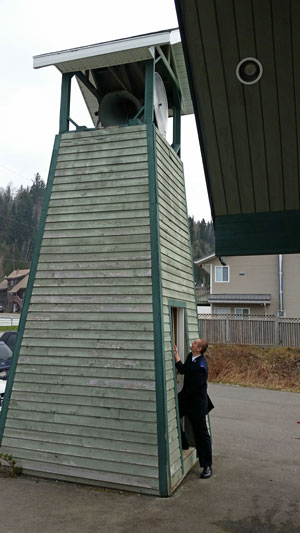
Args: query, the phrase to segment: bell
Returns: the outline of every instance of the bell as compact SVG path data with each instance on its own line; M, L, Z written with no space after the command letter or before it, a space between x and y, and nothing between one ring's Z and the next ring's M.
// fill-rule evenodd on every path
M111 126L118 126L128 124L129 120L134 118L141 108L141 102L133 95L125 91L116 91L106 94L103 98L100 105L99 114L101 123L104 127Z

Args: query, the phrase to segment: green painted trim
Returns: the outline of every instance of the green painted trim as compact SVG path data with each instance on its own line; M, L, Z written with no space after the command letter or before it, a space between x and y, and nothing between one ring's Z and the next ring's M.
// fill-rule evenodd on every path
M61 137L59 134L55 138L48 178L46 191L40 221L38 233L36 240L32 263L30 273L20 320L16 345L14 351L6 388L3 405L0 415L0 443L1 445L9 404L10 398L16 370L19 354L24 332L28 310L31 298L40 252L47 214L56 166Z
M173 150L177 153L178 157L180 157L181 141L181 96L178 92L176 88L174 88L172 92L176 91L177 95L176 99L178 104L173 107L173 142L172 146Z
M286 211L268 212L221 216L216 216L214 220L216 240L216 256L247 255L296 253L300 253L300 210L290 210Z
M82 72L78 71L73 73L85 86L93 95L97 100L100 104L101 100L101 95L97 89L89 80L86 75L85 76Z
M71 81L74 73L67 73L63 74L62 73L61 95L60 109L59 130L59 134L64 133L69 131L69 120L68 120L70 113L70 109L71 87Z
M159 224L157 193L157 184L155 146L155 124L147 122L147 129L148 160L149 182L149 197L151 252L152 278L153 323L154 325L154 350L156 395L157 425L158 449L159 487L160 495L166 497L171 495L171 479L169 449L166 385L165 354L164 345L162 292L161 271Z
M86 126L79 126L74 120L69 117L68 118L68 122L72 124L76 127L76 131L85 131L87 130Z
M153 124L154 118L154 77L155 67L154 60L146 60L145 63L145 83L144 106L144 122L147 124ZM154 151L153 154L154 157Z
M144 112L144 106L142 106L135 116L134 116L132 120L134 120L138 119L140 115Z
M198 329L198 336L200 336L200 331L198 315L197 306L197 300L195 282L194 265L193 261L192 248L191 237L189 229L188 211L187 204L187 200L185 183L184 174L184 169L183 171L184 195L185 199L186 219L187 226L189 237L190 258L191 262L192 274L193 278L194 294L195 309L196 321ZM188 338L188 342L190 346L190 341Z
M167 303L171 305L171 307L177 307L184 308L185 310L184 318L185 324L184 324L186 336L185 348L185 352L188 353L190 344L189 336L188 321L188 315L186 302L179 300L169 299Z
M172 86L176 88L178 95L180 95L181 94L180 85L178 80L177 77L173 71L169 62L165 55L160 46L156 46L156 49L158 53L161 60L161 63L164 69L165 73L169 79L170 83L171 82ZM178 103L180 102L180 98L177 102Z
M180 454L181 463L182 475L184 475L184 468L183 455L181 434L180 425L179 409L178 400L177 388L176 375L176 370L174 356L173 341L171 344L172 358L173 380L174 382L175 400L176 415L178 438L179 442ZM171 335L171 338L174 339L173 325L171 309L175 307L184 308L185 313L184 314L184 319L185 335L187 338L188 334L187 326L188 324L187 315L186 304L185 302L169 299L168 301L169 319Z
M168 304L169 304L173 307L182 307L186 308L186 302L185 302L181 300L179 300L170 299L168 300Z

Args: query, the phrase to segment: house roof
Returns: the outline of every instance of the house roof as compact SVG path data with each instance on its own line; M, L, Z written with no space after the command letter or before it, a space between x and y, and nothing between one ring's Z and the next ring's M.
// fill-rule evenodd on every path
M1 281L0 286L0 290L6 290L8 285L7 279L5 279Z
M7 279L12 279L22 277L22 276L26 276L30 271L29 269L19 270L21 269L17 269L13 271L7 276Z
M106 69L108 72L112 67L122 65L127 65L154 58L155 47L170 45L178 81L180 86L182 98L182 114L193 114L193 107L183 53L179 29L175 28L153 33L144 34L127 38L105 42L48 53L41 54L33 57L33 67L37 69L48 66L54 66L62 73L75 72L91 70L95 73L99 69ZM93 122L96 124L95 112L97 112L99 104L96 98L79 79L78 82ZM89 81L96 88L95 81L90 77ZM137 73L130 73L130 76L134 74L137 79ZM139 81L136 79L135 84Z
M208 303L247 303L252 304L257 303L261 304L262 303L271 304L271 294L210 294L208 298Z
M258 2L216 2L212 0L175 0L190 86L194 107L207 185L215 228L216 246L216 255L244 255L290 253L300 253L300 153L298 140L300 132L300 62L296 60L300 52L300 12L295 3L284 1Z
M27 274L17 283L9 290L9 293L16 293L21 289L26 289L28 281L29 275L30 274Z

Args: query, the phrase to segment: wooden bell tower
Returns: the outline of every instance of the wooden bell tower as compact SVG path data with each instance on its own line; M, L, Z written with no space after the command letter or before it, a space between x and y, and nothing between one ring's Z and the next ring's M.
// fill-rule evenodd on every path
M62 84L59 132L55 140L43 213L14 355L0 422L3 451L11 453L24 472L36 475L167 496L176 488L196 460L195 450L182 453L177 402L176 379L172 350L174 339L181 348L182 357L191 341L199 335L183 170L180 158L180 114L193 112L178 29L162 32L34 57L35 68L54 65L62 72ZM70 115L71 83L76 77L94 124L92 128L77 125ZM164 112L173 120L173 140L171 146L164 136Z

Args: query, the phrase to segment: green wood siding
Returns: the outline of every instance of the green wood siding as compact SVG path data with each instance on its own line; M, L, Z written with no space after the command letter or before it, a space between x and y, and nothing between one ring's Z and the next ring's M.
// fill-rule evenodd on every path
M76 480L89 480L101 484L158 493L157 421L156 410L151 265L148 169L146 128L142 126L66 133L62 137L36 275L9 406L2 444L3 451L10 452L25 471L65 477Z
M62 136L32 293L8 410L2 445L2 450L11 453L25 472L156 494L167 494L176 487L193 463L192 457L183 466L179 442L169 310L169 301L174 300L185 305L189 339L198 337L198 325L182 162L159 132L154 133L154 144L149 148L149 133L144 126L131 127L66 133ZM153 310L162 297L162 319Z
M163 302L163 321L165 348L165 356L169 445L171 480L173 489L183 477L177 426L174 379L172 359L173 358L168 304L170 299L185 303L187 316L188 328L187 332L190 340L198 337L198 325L191 253L183 169L181 161L163 137L157 131L156 139L157 173L161 265L162 292Z

